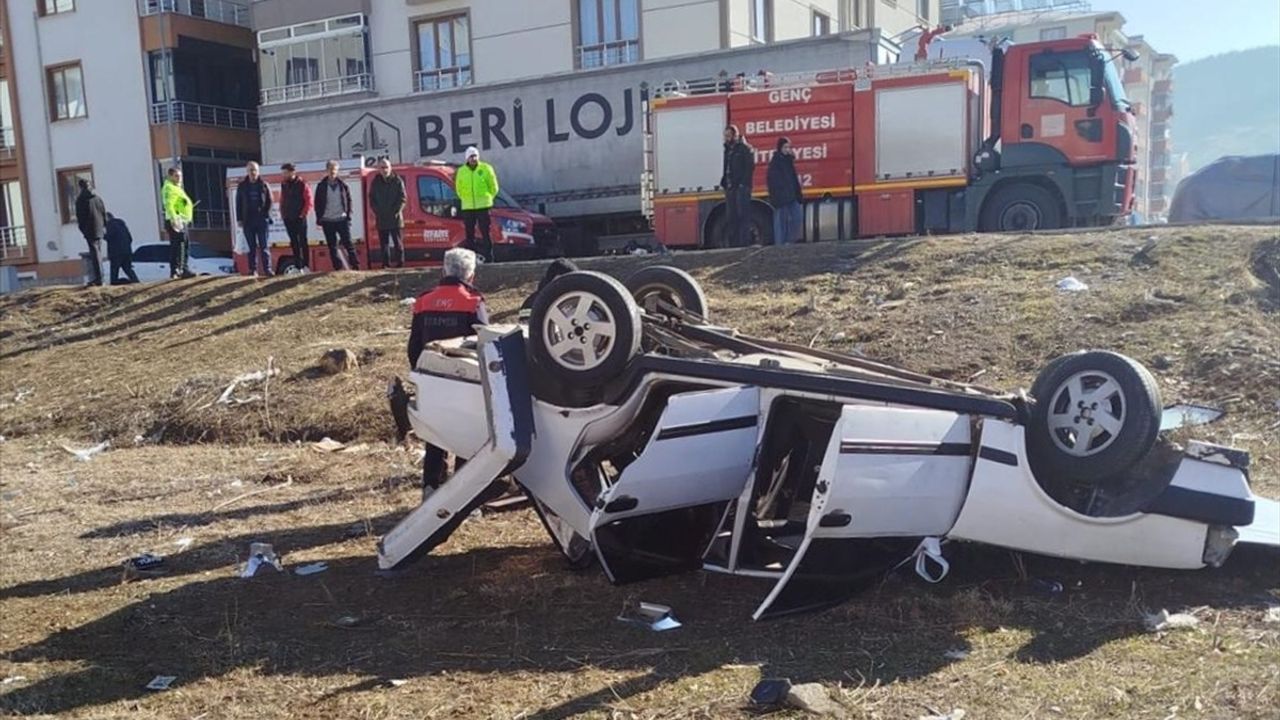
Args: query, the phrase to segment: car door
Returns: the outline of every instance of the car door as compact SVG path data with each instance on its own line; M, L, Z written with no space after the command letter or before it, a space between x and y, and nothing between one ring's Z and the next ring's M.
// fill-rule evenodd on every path
M923 537L943 537L954 526L969 487L973 458L969 416L946 411L855 405L845 406L826 450L811 501L804 539L778 583L753 616L756 620L834 605L875 581L912 554Z
M170 249L168 245L160 244L145 244L136 248L133 253L134 269L140 282L150 282L168 279L170 275L169 255Z
M760 392L756 387L737 387L672 395L641 454L624 469L617 481L600 496L590 521L591 538L605 572L614 583L626 583L698 568L728 503L740 495L749 477L758 438Z
M435 174L424 171L415 176L413 185L416 189L417 201L409 203L412 210L406 213L405 235L407 259L421 263L441 260L445 251L454 246L459 241L455 226L460 224L457 219L457 198L451 186L442 178Z

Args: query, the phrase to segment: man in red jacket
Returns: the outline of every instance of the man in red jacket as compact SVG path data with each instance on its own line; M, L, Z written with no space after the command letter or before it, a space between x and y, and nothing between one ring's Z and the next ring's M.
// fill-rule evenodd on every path
M280 214L291 244L294 268L303 273L309 272L309 246L307 236L307 217L312 209L312 194L308 185L297 175L295 167L291 162L281 166L284 176L280 193Z
M455 248L445 252L442 270L443 276L437 287L419 296L414 304L412 325L408 348L408 357L411 368L415 368L423 348L431 342L475 334L472 326L488 323L488 314L483 295L470 284L474 281L477 262L475 253L465 248ZM444 480L446 454L444 450L427 443L423 463L423 485L424 501ZM460 458L455 460L455 473L466 461Z

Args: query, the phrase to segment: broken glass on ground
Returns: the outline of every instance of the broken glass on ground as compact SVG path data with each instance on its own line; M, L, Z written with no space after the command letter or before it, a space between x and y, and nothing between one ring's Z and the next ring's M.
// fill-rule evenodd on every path
M264 565L270 566L279 572L283 572L283 566L278 556L275 552L271 544L256 542L250 544L249 553L249 558L240 576L244 578L251 578Z
M1161 419L1160 431L1166 431L1181 428L1209 424L1223 417L1225 413L1223 409L1193 404L1179 404L1164 408Z
M659 632L681 627L681 623L675 618L669 606L644 602L640 602L626 607L617 619L622 622L644 626L652 631Z
M161 691L170 689L172 683L177 680L177 676L169 676L157 675L144 688L154 691Z

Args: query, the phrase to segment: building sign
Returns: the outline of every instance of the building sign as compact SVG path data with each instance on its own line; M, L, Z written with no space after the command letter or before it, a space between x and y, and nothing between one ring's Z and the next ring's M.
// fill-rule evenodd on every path
M389 158L392 163L402 163L401 133L399 128L371 113L365 113L341 133L338 140L340 157L349 158L364 156L367 162L371 164L384 157Z

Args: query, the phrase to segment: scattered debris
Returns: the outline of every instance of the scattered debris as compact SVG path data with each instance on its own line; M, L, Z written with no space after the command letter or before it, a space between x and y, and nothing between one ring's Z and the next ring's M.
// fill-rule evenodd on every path
M1068 292L1076 292L1088 290L1088 285L1073 276L1069 276L1057 282L1056 286L1058 290Z
M319 369L325 374L334 375L353 370L358 369L359 363L356 354L347 348L332 348L325 352L318 364Z
M681 623L675 618L670 607L652 603L641 602L625 607L617 619L622 622L644 626L653 631L658 632L669 630L681 627Z
M344 447L339 452L346 454L353 454L366 453L371 450L371 446L366 443L360 443L360 444Z
M1031 582L1032 589L1039 593L1052 596L1060 594L1064 591L1064 587L1062 583L1058 581L1039 578L1034 578Z
M338 617L334 620L333 625L340 628L351 629L363 624L364 619L355 616L346 615Z
M275 490L290 487L293 483L293 477L288 475L285 482L245 493L223 502L214 507L210 512L217 512L244 499Z
M347 527L344 533L344 538L354 538L363 537L372 534L370 529L366 522L362 521L354 523Z
M189 537L182 537L174 541L174 545L177 546L179 552L184 551L190 547L193 542L193 538Z
M129 582L133 580L158 576L165 572L163 567L165 560L163 556L148 552L128 559L123 562L122 582Z
M786 696L787 703L793 707L812 714L825 716L844 717L845 713L841 706L832 701L825 687L818 683L804 683L804 684L790 686Z
M786 699L788 694L792 687L790 679L786 678L767 678L761 680L752 690L750 696L751 703L759 707L772 707L781 705Z
M25 682L29 679L28 678L20 675L6 677L0 681L0 685L7 685Z
M385 682L391 687L400 687L406 685L409 681L406 679L390 679Z
M177 676L171 676L157 675L150 682L145 685L146 689L154 691L162 691L170 689L171 685L177 680Z
M836 342L842 341L847 338L847 333L840 331L834 334L831 339Z
M295 574L301 576L306 576L325 572L328 568L327 563L321 561L302 566L295 569Z
M93 456L103 452L111 447L110 441L108 440L88 449L78 450L70 447L64 444L60 445L62 449L76 457L77 461L85 462L89 461Z
M1160 430L1162 431L1208 424L1216 421L1225 415L1226 411L1220 408L1191 404L1180 404L1164 408L1162 412Z
M943 655L945 659L959 661L957 660L962 660L968 657L970 653L970 650L959 648L948 650Z
M920 715L919 720L962 720L966 715L966 711L959 708L955 708L948 713L942 714L936 714L921 716Z
M264 564L275 568L279 572L283 572L283 567L279 557L275 552L271 544L256 542L249 545L249 558L240 576L242 578L251 578Z
M503 512L521 509L529 505L529 498L523 494L516 494L500 498L484 504L481 509L487 512Z
M416 298L412 297L406 297L401 300L399 304L405 306L412 306L416 303Z
M312 443L311 447L316 450L322 452L335 452L346 447L344 443L334 440L326 435L322 440Z
M274 367L273 363L274 357L268 357L266 369L237 376L232 381L219 396L216 400L201 407L200 409L206 409L215 404L228 405L240 405L262 400L261 396L255 395L241 399L233 398L233 394L240 385L259 382L266 382L269 378L279 374L279 368Z
M1144 626L1148 632L1162 632L1181 629L1192 629L1198 626L1200 622L1198 618L1191 614L1181 613L1170 614L1166 609L1162 609L1159 613L1146 615L1144 619Z
M1280 605L1276 605L1268 608L1263 620L1264 623L1280 623Z
M1171 368L1173 364L1173 358L1164 354L1160 354L1153 357L1150 363L1150 367L1155 370L1161 371L1165 371Z

